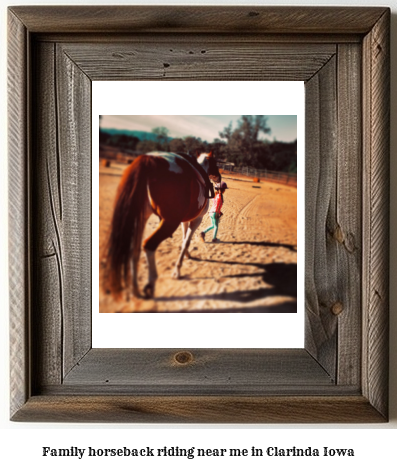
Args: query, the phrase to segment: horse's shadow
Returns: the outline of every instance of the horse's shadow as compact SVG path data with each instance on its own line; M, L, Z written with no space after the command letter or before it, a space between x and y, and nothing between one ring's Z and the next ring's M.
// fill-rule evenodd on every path
M286 248L292 251L297 251L297 247L296 245L288 244L277 243L264 241L222 241L218 242L221 244L232 245L250 245L266 247L281 247Z
M264 283L270 287L251 290L236 291L228 293L221 293L201 295L162 297L157 298L156 300L165 302L170 301L179 301L207 299L244 303L271 296L284 296L297 298L297 267L296 263L279 263L281 262L267 264L251 262L231 261L221 261L225 265L240 265L253 266L257 268L258 272L248 274L244 273L229 275L223 275L222 278L233 278L256 277L261 276ZM251 306L246 308L242 307L231 309L204 310L199 312L296 312L297 308L297 303L293 301L289 301L277 306ZM296 251L296 246L275 243L263 242L240 242L221 242L225 244L245 244L269 246L285 247ZM212 263L219 263L219 260L207 259L192 257L195 262Z

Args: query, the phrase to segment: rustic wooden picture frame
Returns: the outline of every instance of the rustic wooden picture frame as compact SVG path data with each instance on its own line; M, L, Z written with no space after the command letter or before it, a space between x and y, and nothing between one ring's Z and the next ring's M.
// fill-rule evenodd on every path
M11 370L11 420L48 422L285 423L383 422L388 419L388 352L389 34L390 12L388 8L290 7L66 7L20 7L9 8L9 102ZM91 80L304 80L306 93L306 239L305 286L306 318L305 349L214 349L200 350L172 349L91 349L90 171L91 167Z

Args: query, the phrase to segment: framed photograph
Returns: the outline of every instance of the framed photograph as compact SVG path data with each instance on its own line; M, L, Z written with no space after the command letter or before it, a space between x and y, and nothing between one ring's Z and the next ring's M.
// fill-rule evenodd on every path
M10 257L11 420L47 422L246 423L371 423L388 421L389 99L389 8L378 7L164 7L94 6L28 7L9 7L9 81ZM303 186L303 240L298 245L297 307L301 302L305 337L300 347L267 347L258 333L269 328L249 310L235 309L246 343L221 344L229 321L224 314L220 323L217 312L191 312L189 329L200 332L199 341L193 342L184 328L186 313L177 313L167 325L128 326L134 339L147 334L170 340L149 345L133 342L127 347L93 345L93 289L98 283L92 252L98 220L93 162L99 162L99 150L91 145L100 125L93 112L98 101L94 93L97 82L112 82L121 89L127 81L132 94L150 85L150 93L166 85L178 88L169 111L128 111L128 115L212 115L214 111L178 113L176 105L207 84L231 86L239 103L245 87L264 92L267 83L301 83L304 91L304 181L298 184L298 195ZM216 114L262 113L247 105L247 111L233 106ZM111 327L120 313L114 311L105 321ZM289 336L293 325L284 321L285 337ZM215 340L209 346L203 341L207 335ZM280 107L287 95L279 93Z
M189 348L238 348L303 347L304 327L304 83L300 81L247 82L243 81L101 81L92 83L93 154L100 157L92 160L92 263L93 269L92 324L92 347L155 348L178 346L182 339ZM183 174L181 167L168 167L176 151L182 164L199 155L206 156L211 150L226 190L208 200L208 211L191 220L192 233L187 255L180 259L183 233L182 222L176 219L173 233L159 244L155 252L156 269L155 296L148 297L142 294L149 277L145 252L141 251L137 273L139 296L133 296L132 283L128 283L120 293L110 287L109 240L122 247L112 231L124 238L126 232L115 228L124 218L114 219L115 200L124 174L137 163L146 150L155 165L166 159L169 174L162 172L160 180L154 177L150 194L146 184L134 205L145 204L146 195L161 192L159 208L150 205L147 222L143 226L145 244L161 230L159 213L168 222L179 216L177 211L184 212L198 200L193 189L198 174ZM220 203L222 215L216 225L216 242L213 243L212 208ZM180 314L185 313L183 323L179 323ZM178 325L178 329L168 329L169 325ZM131 242L127 239L126 246L128 253ZM258 114L260 110L266 110L266 116ZM192 182L184 186L189 177Z

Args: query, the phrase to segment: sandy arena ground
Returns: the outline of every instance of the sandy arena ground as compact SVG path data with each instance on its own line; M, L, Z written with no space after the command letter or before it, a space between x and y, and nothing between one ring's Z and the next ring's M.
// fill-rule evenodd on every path
M205 244L199 238L199 233L211 224L208 214L194 235L190 248L193 259L185 258L181 272L182 278L175 281L172 276L182 240L182 231L179 227L172 237L164 241L155 253L159 277L156 285L155 298L150 300L130 298L115 302L111 296L100 289L99 312L296 312L297 270L297 188L262 181L257 184L247 177L223 174L223 180L227 182L229 188L225 194L218 234L219 244L211 243L213 232L207 232ZM124 165L112 162L110 167L100 166L99 186L100 216L100 287L102 281L104 261L101 257L112 214L115 194ZM146 260L142 251L139 275L139 285L141 289L147 282ZM153 231L159 222L154 214L147 222L145 238Z

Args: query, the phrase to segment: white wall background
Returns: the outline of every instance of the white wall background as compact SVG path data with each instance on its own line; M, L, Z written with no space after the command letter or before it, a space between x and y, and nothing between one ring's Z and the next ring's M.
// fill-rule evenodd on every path
M396 464L395 445L397 441L397 292L395 288L397 279L397 246L392 244L397 238L397 165L396 161L397 147L397 46L397 0L340 0L336 2L320 0L302 2L277 0L267 3L272 5L341 6L389 6L392 11L391 38L392 46L391 91L391 250L391 294L390 421L387 425L305 426L188 426L164 426L106 425L20 424L11 423L8 419L8 318L7 253L7 211L6 86L6 10L8 6L20 4L43 5L112 4L108 1L24 1L9 2L1 0L0 19L1 48L0 65L0 217L1 225L0 248L0 426L1 445L0 464L13 460L5 469L28 466L32 469L68 469L72 466L81 469L104 469L117 465L118 470L138 468L143 469L172 466L176 469L200 469L204 466L215 468L233 465L246 466L253 470L265 468L270 465L272 469L292 464L297 469L343 469L360 468L364 470L379 467L395 469ZM277 458L252 459L248 458L220 461L214 458L202 460L181 458L168 458L163 461L146 459L131 462L127 459L97 459L89 461L76 458L42 458L42 447L67 448L74 446L83 448L88 446L105 448L120 447L160 447L167 446L215 448L243 448L275 446L289 448L293 446L314 447L355 448L354 458ZM119 1L118 4L142 4L264 5L268 2L248 2L228 0L198 0L184 1L156 0Z

